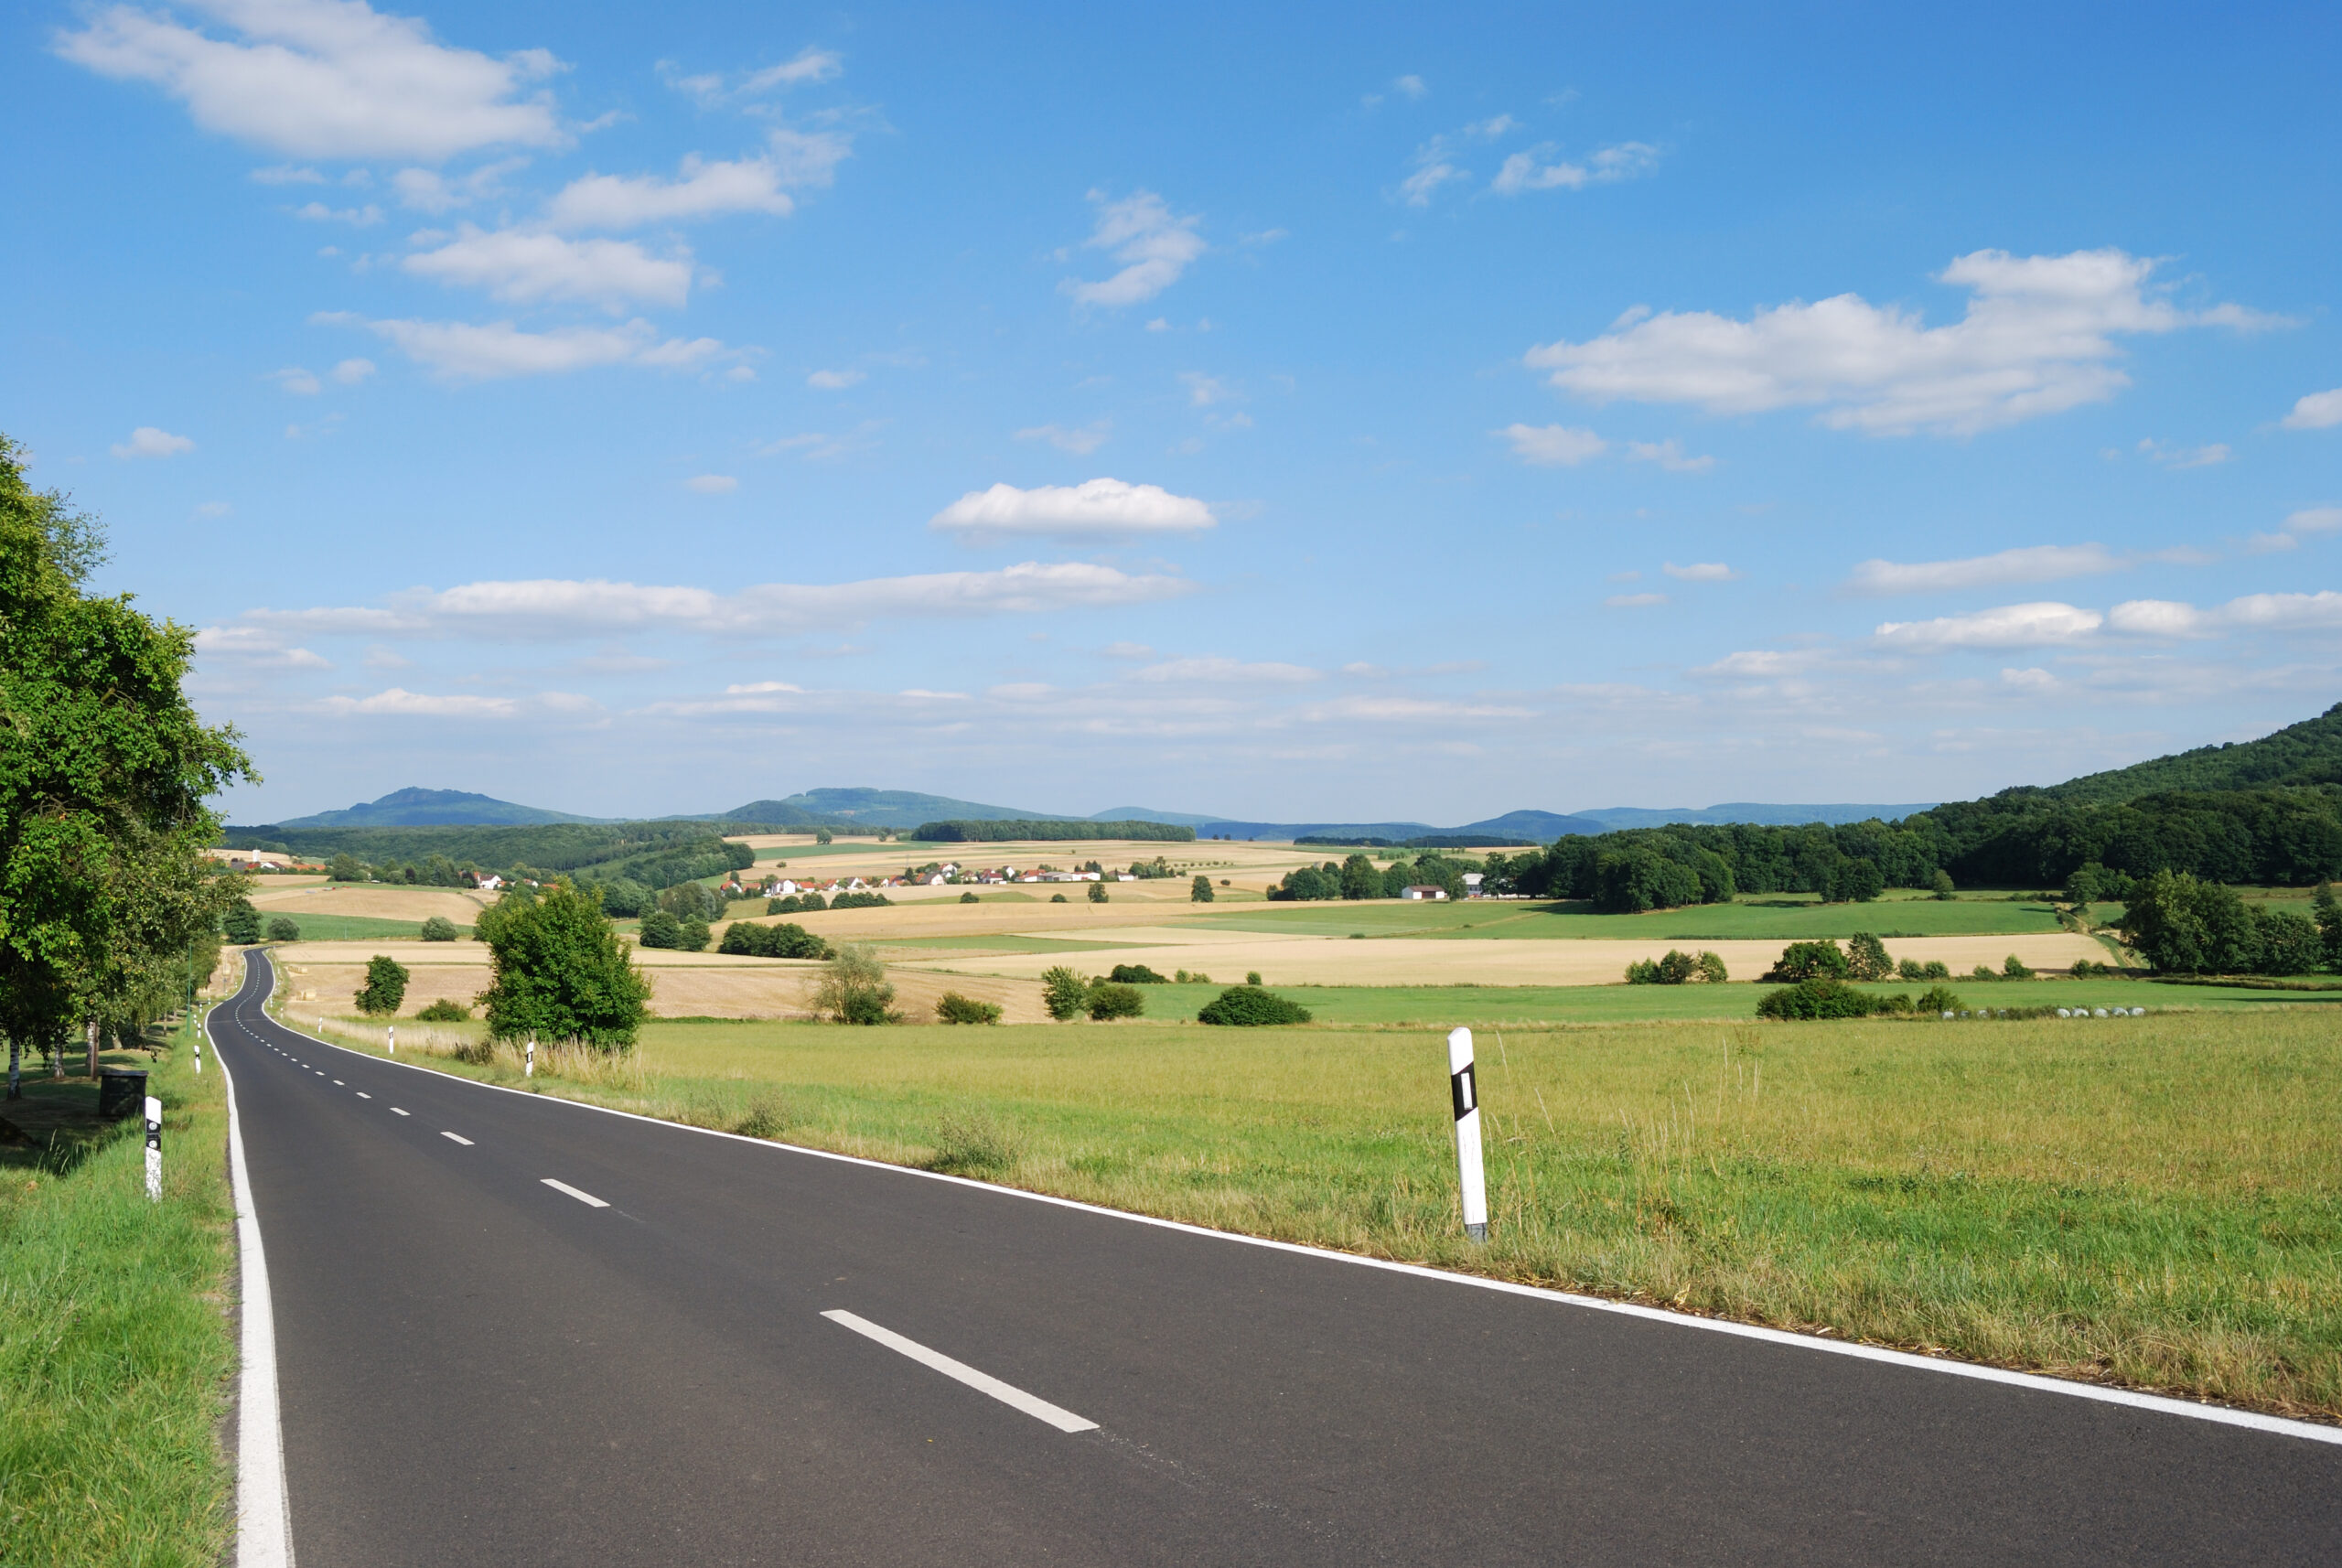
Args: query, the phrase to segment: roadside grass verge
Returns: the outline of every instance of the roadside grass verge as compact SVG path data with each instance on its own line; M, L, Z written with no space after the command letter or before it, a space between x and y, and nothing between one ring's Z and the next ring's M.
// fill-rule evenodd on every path
M1489 1145L1490 1241L1476 1248L1459 1235L1443 1042L1433 1029L1209 1029L1173 1026L852 1028L806 1024L651 1024L629 1060L564 1067L542 1055L537 1091L911 1165L972 1171L1011 1185L1213 1227L2004 1365L2326 1419L2342 1418L2342 1168L2330 1133L2342 1111L2342 1036L2319 1010L2284 1006L2090 1021L1605 1025L1482 1034L1479 1077ZM520 1088L516 1059L502 1050L483 1063L418 1055L435 1067Z
M216 1067L194 1076L184 1026L153 1065L143 1053L108 1054L105 1065L148 1067L150 1090L165 1102L163 1201L145 1199L142 1122L94 1122L95 1086L78 1073L60 1083L27 1076L27 1097L69 1102L57 1112L73 1122L38 1149L0 1148L0 1563L50 1565L212 1565L223 1560L232 1530L230 1468L217 1438L236 1351L226 1310L232 1258L231 1207L224 1166L225 1101Z

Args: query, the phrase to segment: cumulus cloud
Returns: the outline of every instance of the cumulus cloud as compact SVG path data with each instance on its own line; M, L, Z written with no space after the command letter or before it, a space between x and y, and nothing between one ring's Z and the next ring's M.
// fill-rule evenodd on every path
M2225 444L2212 444L2194 447L2174 446L2147 438L2138 442L2137 450L2143 455L2167 468L2183 469L2214 466L2226 462L2231 456L2230 448Z
M2286 517L2283 527L2290 533L2318 533L2342 531L2342 507L2319 507L2297 510Z
M134 429L126 442L113 444L110 449L113 456L120 459L150 458L167 458L193 451L197 445L190 437L173 434L154 426L142 426Z
M360 227L370 226L380 221L383 215L380 208L371 203L359 207L345 209L334 209L322 202L313 200L294 210L294 216L305 221L339 221Z
M1556 144L1542 144L1508 156L1489 188L1498 194L1511 195L1547 189L1578 189L1590 183L1606 183L1636 177L1656 166L1660 154L1656 147L1638 142L1628 142L1599 149L1581 164L1558 159Z
M571 182L552 199L546 219L554 228L622 230L656 222L681 222L743 213L788 216L796 205L784 186L829 185L836 164L850 154L850 141L840 134L788 133L788 157L774 156L734 161L705 161L694 154L682 158L677 178L590 174Z
M1713 469L1716 459L1711 455L1687 456L1679 438L1671 437L1657 443L1629 442L1625 449L1628 461L1653 463L1669 472L1704 473Z
M2122 570L2125 563L2100 543L2069 546L2047 545L2014 548L1982 556L1926 563L1896 563L1875 558L1854 566L1845 585L1848 592L1874 596L1939 592L2011 584L2046 582Z
M376 373L377 367L371 360L362 358L349 358L339 360L329 373L337 383L348 386L360 384Z
M1574 467L1605 453L1609 444L1593 431L1559 425L1534 426L1517 423L1494 433L1509 441L1516 456L1531 465Z
M2170 639L2205 638L2233 630L2307 631L2342 629L2342 593L2324 591L2314 593L2267 593L2245 596L2211 608L2199 608L2182 601L2133 600L2115 607L2108 614L2108 628L2133 636Z
M693 477L683 481L685 488L701 494L728 494L736 491L739 483L735 476L710 474L704 474Z
M1166 600L1193 591L1186 580L1164 575L1135 575L1091 563L1026 563L993 571L928 574L824 585L768 584L727 595L698 587L561 579L478 582L444 590L422 589L393 596L383 606L328 607L296 611L254 610L242 618L251 624L289 631L376 636L461 636L487 639L571 639L664 628L722 636L782 635L857 625L879 618L1030 614L1120 607Z
M381 14L360 0L194 0L183 8L214 23L212 31L125 4L100 8L81 29L57 33L53 47L62 58L112 79L150 82L185 103L197 125L296 157L348 158L407 157L433 161L494 145L559 146L566 143L548 92L529 90L559 68L550 52L530 48L500 58L439 44L421 19Z
M1079 455L1086 455L1095 450L1110 438L1112 421L1101 419L1083 427L1070 428L1053 424L1024 428L1015 432L1015 438L1021 441L1045 441L1061 450Z
M335 716L370 716L387 715L466 719L503 719L516 716L524 707L521 699L500 696L421 693L393 687L366 697L333 696L315 704L317 711ZM583 698L562 702L567 693L547 693L555 700L547 705L560 707L585 702Z
M1663 564L1662 570L1666 575L1682 581L1714 582L1737 580L1743 575L1722 563L1698 563L1679 566L1671 562Z
M2100 613L2057 602L2040 602L1995 607L1977 612L1916 622L1880 624L1874 636L1885 647L1919 651L1939 651L1964 649L2010 649L2082 642L2106 623Z
M931 519L930 529L958 534L972 543L1015 536L1101 541L1196 533L1217 525L1209 507L1199 499L1172 494L1159 487L1101 477L1073 487L1040 486L1026 490L1000 482L986 490L968 492Z
M489 163L459 177L449 177L427 168L403 168L392 177L392 185L405 207L435 214L503 194L503 177L527 166L528 158L517 157Z
M1133 678L1152 682L1272 684L1295 684L1321 680L1321 671L1304 666L1276 661L1243 661L1226 657L1209 656L1177 659L1150 665L1134 671Z
M738 352L712 338L662 338L649 322L638 319L613 327L571 327L532 334L505 320L483 325L405 319L369 320L330 312L312 319L326 323L361 325L442 376L458 380L483 380L565 372L612 365L671 371L699 369Z
M522 304L578 300L615 308L633 299L673 307L686 304L693 273L688 250L670 257L652 256L636 242L601 239L574 240L548 232L514 230L484 231L466 223L456 237L435 248L408 254L401 263L408 273L450 285L482 288L500 300Z
M1123 266L1110 277L1096 281L1066 279L1059 288L1080 304L1115 307L1149 300L1172 285L1209 247L1197 231L1200 216L1176 217L1159 195L1142 189L1121 200L1110 200L1102 190L1091 190L1088 198L1098 209L1094 230L1082 247L1105 251Z
M263 628L249 627L210 627L199 629L194 644L199 659L227 660L250 667L310 670L332 669L330 661L305 648L287 646L281 636Z
M1550 373L1551 384L1591 400L1690 403L1716 413L1743 413L1798 406L1817 407L1823 424L1879 434L1971 433L2110 398L2130 381L2117 366L2117 338L2207 325L2254 328L2272 320L2232 305L2186 312L2149 287L2155 262L2106 248L2058 256L2021 257L1983 250L1956 259L1938 278L1971 293L1961 321L1931 328L1900 306L1876 306L1852 294L1767 308L1742 321L1706 312L1628 312L1609 332L1582 343L1561 341L1531 348L1524 362Z
M2298 399L2290 413L2281 422L2283 428L2294 430L2325 429L2342 424L2342 387L2327 391L2305 395Z

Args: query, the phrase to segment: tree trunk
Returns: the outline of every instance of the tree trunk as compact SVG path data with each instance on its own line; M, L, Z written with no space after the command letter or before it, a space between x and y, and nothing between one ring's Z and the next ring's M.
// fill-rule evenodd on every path
M86 1074L94 1081L98 1076L100 1049L99 1026L95 1020L91 1020L87 1026Z

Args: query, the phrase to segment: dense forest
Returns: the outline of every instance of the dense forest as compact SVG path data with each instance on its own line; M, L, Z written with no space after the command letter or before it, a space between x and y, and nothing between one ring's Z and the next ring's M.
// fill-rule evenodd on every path
M1193 842L1197 836L1193 827L1143 821L1097 822L1083 820L958 820L923 823L909 835L914 840L929 843L985 843L1013 841L1128 840L1133 841Z

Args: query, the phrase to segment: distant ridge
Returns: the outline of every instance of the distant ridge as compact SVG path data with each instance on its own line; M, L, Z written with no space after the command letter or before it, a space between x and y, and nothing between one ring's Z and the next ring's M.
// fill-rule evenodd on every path
M607 821L521 805L476 793L412 788L400 789L371 801L272 824L285 828L502 825L529 825L601 822Z
M983 804L920 792L854 787L812 789L780 799L753 801L734 811L664 820L698 820L765 822L778 825L854 826L906 830L934 821L1038 820L1076 821L1084 819L1066 814Z
M1932 809L1940 802L1897 804L1834 803L1821 804L1791 804L1734 802L1696 809L1617 807L1576 811L1575 818L1599 824L1595 831L1614 831L1675 824L1724 825L1737 823L1776 826L1800 826L1817 822L1834 826L1876 819L1889 822Z
M2117 803L2163 790L2182 789L2197 791L2295 787L2342 783L2342 703L2315 718L2300 722L2254 740L2205 746L2141 762L2123 768L2082 776L2046 789L2043 794L2074 803Z

